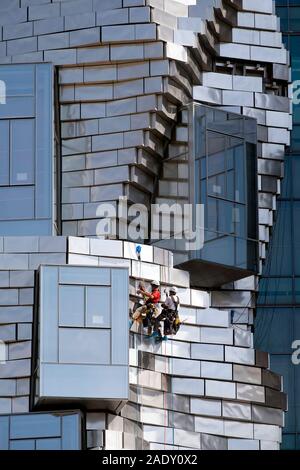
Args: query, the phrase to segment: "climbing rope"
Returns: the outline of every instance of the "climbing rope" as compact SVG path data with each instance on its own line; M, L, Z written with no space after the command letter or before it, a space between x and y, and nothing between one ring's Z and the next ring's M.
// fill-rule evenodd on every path
M141 349L137 348L137 381L138 391L137 396L139 393L140 397L140 410L143 406L143 389L140 383L139 362L139 352L140 350L141 370L143 369L143 364L144 354L142 345L143 337L143 330L142 325L138 325L138 328L140 328L140 348ZM136 251L138 266L138 279L141 279L142 274L141 255L142 248L140 244L136 246ZM144 444L143 433L142 436L142 443L141 445L143 451L144 449ZM137 340L139 336L139 334L138 336L139 330L137 333Z
M174 397L172 389L170 390L171 398L169 405L169 409L167 409L167 400L168 390L164 390L162 380L161 385L163 397L164 427L164 449L166 449L167 443L167 432L169 425L168 416L170 419L172 430L174 427ZM139 323L140 332L137 331L136 339L140 341L140 348L137 347L138 353L138 360L140 351L140 368L138 361L137 377L138 396L140 397L140 407L143 408L143 389L140 378L140 373L138 373L144 369L144 359L143 336L144 336L143 329L143 323ZM170 337L170 341L171 341L169 354L168 355L167 341L161 341L160 344L161 355L164 360L165 365L164 368L165 376L173 374L173 342L174 332L172 327ZM141 283L145 281L142 276L142 263L141 259L142 245L136 245L135 250L137 257L138 266L137 273L137 277ZM168 276L167 281L169 284L171 277L171 268L168 262L167 270ZM144 442L142 438L142 445L141 443L142 451L144 448ZM165 334L165 329L162 333ZM171 364L170 361L169 355L171 358ZM164 328L164 324L163 327L159 328ZM173 434L174 436L174 429Z

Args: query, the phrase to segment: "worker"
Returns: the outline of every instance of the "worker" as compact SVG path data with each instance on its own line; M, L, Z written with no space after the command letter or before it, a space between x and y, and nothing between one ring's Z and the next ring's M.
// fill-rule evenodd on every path
M162 305L163 308L161 314L155 318L154 332L152 336L154 336L156 341L158 342L163 340L167 340L168 335L176 334L179 329L180 325L180 321L178 311L180 303L180 300L177 294L177 288L173 285L169 290L169 294L165 290L166 296L165 302ZM164 336L162 336L161 329L161 324L162 320L164 323Z
M160 284L158 281L154 280L151 283L151 292L147 291L142 283L139 286L137 293L142 295L145 303L140 307L136 309L132 316L133 321L140 321L142 318L143 326L148 328L148 334L151 335L152 331L152 318L158 317L159 313L158 304L159 304L161 296L159 288Z

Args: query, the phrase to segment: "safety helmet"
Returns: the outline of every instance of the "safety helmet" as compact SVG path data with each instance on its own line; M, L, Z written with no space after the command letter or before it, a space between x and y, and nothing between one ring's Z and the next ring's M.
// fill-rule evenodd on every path
M154 280L152 280L151 283L151 285L158 287L160 286L160 283L158 281Z
M173 286L169 289L171 293L172 292L175 294L177 294L177 288L174 286Z

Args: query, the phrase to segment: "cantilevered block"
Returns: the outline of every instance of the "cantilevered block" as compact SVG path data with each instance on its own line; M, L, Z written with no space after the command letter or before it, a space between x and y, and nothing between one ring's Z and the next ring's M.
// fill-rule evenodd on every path
M52 405L59 403L72 403L82 405L88 409L104 409L117 410L128 398L129 381L128 374L128 303L129 293L127 268L110 268L63 266L42 266L40 270L39 285L39 308L35 320L35 356L33 404L37 406Z

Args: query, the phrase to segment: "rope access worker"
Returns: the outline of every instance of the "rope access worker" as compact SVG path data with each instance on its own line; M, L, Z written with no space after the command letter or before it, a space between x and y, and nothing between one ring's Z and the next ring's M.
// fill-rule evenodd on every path
M159 288L160 284L158 281L154 280L151 283L151 292L148 292L143 284L140 284L137 293L142 295L144 299L145 304L140 307L136 309L132 316L132 321L138 321L143 320L143 326L148 328L148 334L151 334L152 330L152 317L156 318L155 317L159 315L158 305L160 301L161 296Z
M166 296L166 300L162 305L163 309L160 315L158 315L155 319L154 333L152 335L158 343L158 341L167 340L168 335L176 334L179 329L180 325L180 321L178 311L180 304L180 300L177 294L177 288L173 286L169 290L169 294L165 290ZM161 324L162 320L164 323L164 336L162 336L161 329Z

